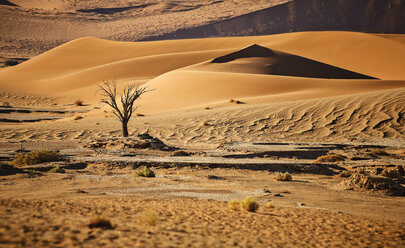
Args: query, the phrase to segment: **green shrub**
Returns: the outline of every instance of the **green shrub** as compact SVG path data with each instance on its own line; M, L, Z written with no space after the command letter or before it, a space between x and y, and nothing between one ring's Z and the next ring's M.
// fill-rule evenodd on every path
M60 167L55 167L50 170L48 171L51 173L62 173L63 174L67 172L62 168Z
M190 156L190 154L188 152L180 150L173 152L172 156Z
M62 158L58 151L42 150L36 150L38 151L34 151L27 153L16 153L15 157L14 158L10 163L11 165L18 166L32 165L46 162L59 161L62 159Z
M277 181L291 181L292 179L292 175L287 172L284 173L280 172L276 172L275 175L274 179Z
M134 176L139 177L155 177L155 175L154 171L153 171L146 166L143 166L138 169L138 170L134 172Z
M337 154L326 154L328 155L321 156L316 159L315 162L335 162L344 161L345 159L345 157Z
M240 203L243 210L250 212L256 212L258 210L259 206L259 204L251 197L247 197Z

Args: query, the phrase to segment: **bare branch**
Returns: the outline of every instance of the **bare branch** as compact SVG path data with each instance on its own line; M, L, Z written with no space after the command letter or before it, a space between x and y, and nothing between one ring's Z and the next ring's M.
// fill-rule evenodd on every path
M141 97L141 95L147 92L152 91L147 89L147 87L139 87L139 85L131 84L127 85L123 90L123 94L118 96L120 96L120 100L122 107L122 111L118 106L116 101L117 95L116 82L114 81L110 82L106 81L101 85L99 85L98 91L102 97L101 102L106 104L110 106L113 110L114 115L120 120L123 125L123 135L126 137L128 134L127 128L127 124L132 116L133 112L138 108L134 107L134 103L137 99Z

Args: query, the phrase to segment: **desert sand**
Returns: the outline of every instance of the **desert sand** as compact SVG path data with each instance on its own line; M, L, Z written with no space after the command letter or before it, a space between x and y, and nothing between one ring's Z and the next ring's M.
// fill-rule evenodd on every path
M153 41L135 41L225 20L277 5L285 1L186 1L56 1L0 1L1 59L15 58L22 63L0 69L0 247L318 247L405 247L405 178L405 59L405 35L334 31L315 31L256 36L203 38ZM131 82L151 90L135 102L137 108L129 124L129 138L121 138L121 125L108 106L100 102L99 84L116 81L119 91ZM58 150L62 160L29 165L9 165L18 152L36 151L40 149ZM256 212L229 209L228 202L251 196L260 206ZM145 164L155 172L155 178L134 177L134 171ZM111 221L112 227L92 228L91 221L99 216ZM291 173L292 181L275 181L278 171ZM321 155L338 156L336 161L318 161ZM64 173L51 173L55 167L64 168ZM19 22L11 22L17 16Z

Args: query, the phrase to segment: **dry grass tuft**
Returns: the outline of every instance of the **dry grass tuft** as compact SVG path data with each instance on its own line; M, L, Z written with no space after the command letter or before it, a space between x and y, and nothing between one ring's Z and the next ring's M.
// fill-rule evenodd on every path
M352 174L352 172L350 171L343 171L338 175L341 177L350 177Z
M84 118L80 115L76 115L73 119L74 120L79 120Z
M321 156L316 159L315 162L335 162L344 161L345 159L345 157L337 154L326 154L328 155Z
M27 153L16 153L16 154L14 158L10 163L11 165L18 166L32 165L47 162L60 161L62 158L58 151L42 150L37 150L39 151L34 151Z
M239 203L240 205L239 201L238 201L234 199L232 201L231 199L228 203L229 208L233 210L238 210L239 208Z
M90 220L90 223L88 225L89 228L93 228L110 229L114 229L111 223L111 221L106 218L99 216L96 217Z
M240 204L242 209L249 212L256 212L258 210L259 206L259 204L251 197L247 197L243 200L242 200Z
M155 173L151 169L146 166L143 166L138 169L138 170L134 172L134 176L139 177L155 177Z
M238 100L232 99L231 100L230 98L229 103L240 104L244 104L244 102Z
M381 149L375 149L371 151L370 154L372 154L374 156L388 156L391 154L388 154L385 150Z
M267 202L266 205L267 208L275 208L274 204L271 202Z
M147 225L155 226L158 222L159 219L158 218L157 214L152 211L148 210L147 211L143 211L140 215L141 219L143 222L149 224Z
M84 106L84 102L81 100L76 100L74 103L75 106Z
M179 150L174 152L173 152L172 156L190 156L190 153L189 153L185 151Z
M292 181L292 175L287 172L283 173L281 172L276 172L275 175L274 179L277 181Z
M1 106L0 107L7 108L12 108L12 107L9 102L3 102Z
M64 169L60 167L55 167L50 170L48 171L51 173L62 173L62 174L66 173L65 169Z

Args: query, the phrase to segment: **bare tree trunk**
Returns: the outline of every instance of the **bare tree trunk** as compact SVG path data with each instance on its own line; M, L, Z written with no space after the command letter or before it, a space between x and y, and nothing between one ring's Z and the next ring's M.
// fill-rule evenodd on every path
M124 121L122 121L122 129L123 137L128 137L129 133L128 135L128 122Z
M120 100L122 104L122 110L119 108L116 100L117 96L117 91L116 82L114 81L112 82L106 82L105 81L103 85L99 85L99 89L101 92L102 97L101 101L111 107L115 116L119 119L122 124L122 129L123 137L129 137L128 130L128 122L132 116L133 112L138 107L134 107L134 102L143 94L149 91L146 87L139 87L134 84L129 84L131 85L125 87L121 96L120 94Z

